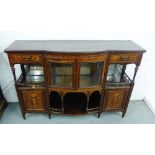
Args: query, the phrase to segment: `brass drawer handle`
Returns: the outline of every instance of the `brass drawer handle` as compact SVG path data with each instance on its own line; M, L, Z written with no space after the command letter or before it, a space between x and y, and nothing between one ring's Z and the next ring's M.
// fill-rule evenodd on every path
M126 61L129 60L129 56L125 56L127 57L120 57L121 62L122 61Z
M29 61L29 60L33 60L33 57L31 56L22 56L22 58L21 56L22 60Z

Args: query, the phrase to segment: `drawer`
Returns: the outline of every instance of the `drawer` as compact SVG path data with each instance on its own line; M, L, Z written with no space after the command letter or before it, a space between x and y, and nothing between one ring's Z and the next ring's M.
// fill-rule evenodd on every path
M45 92L46 91L37 89L35 90L21 90L22 100L23 98L24 109L27 111L45 111L46 107L45 109L46 105L45 107Z
M94 54L89 54L85 55L77 56L77 60L81 62L89 62L94 61L92 62L102 61L106 61L107 57L107 54L101 54L103 55L97 54L92 55Z
M76 58L76 56L75 55L65 54L48 54L44 56L46 57L45 58L49 60L75 60Z
M140 54L136 54L138 53L134 54L114 54L110 55L110 63L136 63L140 61Z
M12 64L19 63L41 63L42 61L42 55L40 54L10 54L8 55L10 63L14 63Z

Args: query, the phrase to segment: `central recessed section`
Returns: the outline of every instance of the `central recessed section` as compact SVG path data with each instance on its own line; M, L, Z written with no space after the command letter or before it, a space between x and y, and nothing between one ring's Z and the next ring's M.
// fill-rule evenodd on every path
M67 114L77 114L86 113L87 102L87 98L85 94L83 93L67 93L64 97L64 113Z
M100 100L101 96L99 91L95 91L90 95L89 100L86 94L81 92L71 92L67 93L63 96L61 96L61 92L59 95L59 93L55 91L51 91L49 98L50 98L50 109L55 112L67 114L81 114L90 112L95 109L98 110L99 110Z

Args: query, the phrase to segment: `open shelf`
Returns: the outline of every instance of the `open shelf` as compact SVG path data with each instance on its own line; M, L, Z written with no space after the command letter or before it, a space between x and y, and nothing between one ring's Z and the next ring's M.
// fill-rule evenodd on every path
M126 87L130 86L131 82L131 80L128 75L124 72L124 73L122 72L123 66L124 65L116 64L111 64L109 67L107 78L106 83L106 87Z
M81 75L80 78L80 86L83 87L89 87L94 86L99 84L97 83L96 82L96 77L91 76L87 75Z
M70 93L66 93L63 98L63 104L62 102L60 94L58 92L52 91L50 94L49 98L50 100L50 110L54 113L74 114L81 114L89 112L97 111L99 110L100 102L101 95L100 95L99 91L96 91L91 94L88 105L87 104L87 96L83 93L78 92Z
M62 106L61 97L58 92L52 91L50 94L49 98L50 104L50 110L53 112L58 113L62 113L63 111Z
M43 67L39 65L24 65L23 67L23 71L16 83L19 85L32 85L41 84L39 85L45 84L44 74L43 69Z
M44 78L43 71L37 70L29 70L26 74L25 83L44 83Z
M99 109L100 103L101 95L99 91L94 91L91 95L89 99L88 110L89 111L95 110L96 108L96 110Z
M87 99L86 95L82 93L67 93L64 97L64 114L77 114L86 113Z

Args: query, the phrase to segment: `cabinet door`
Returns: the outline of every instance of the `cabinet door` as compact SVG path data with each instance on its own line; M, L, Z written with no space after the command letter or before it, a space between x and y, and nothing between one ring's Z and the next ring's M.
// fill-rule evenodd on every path
M45 109L45 94L44 90L22 90L22 94L24 105L25 110L32 111L45 111L46 107Z
M107 56L106 55L92 56L94 55L89 55L87 56L82 56L78 57L77 71L78 73L78 87L81 88L99 87L103 86L102 85L103 80L104 76L103 77L105 68L106 60Z
M51 83L51 87L63 87L72 88L73 86L73 64L68 62L69 63L67 63L51 62L50 65L50 75L51 75L50 79Z
M71 89L75 88L76 72L76 63L75 58L73 59L69 59L61 57L56 59L56 58L47 57L47 71L48 76L47 78L49 87L54 88L60 88L58 89L64 88Z
M103 106L103 111L105 110L109 111L107 110L120 110L124 108L124 105L126 101L128 93L128 89L120 89L118 90L107 90L107 93L106 91L104 102L105 106Z

